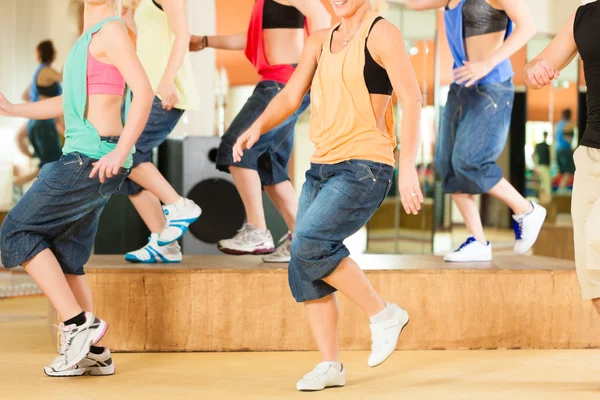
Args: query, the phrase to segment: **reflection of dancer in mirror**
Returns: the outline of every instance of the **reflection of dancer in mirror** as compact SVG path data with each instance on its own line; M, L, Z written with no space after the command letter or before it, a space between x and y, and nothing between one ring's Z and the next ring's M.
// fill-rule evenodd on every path
M152 90L122 21L115 16L118 0L85 0L85 32L76 43L68 56L64 70L64 95L32 103L13 105L0 94L0 115L46 120L64 115L66 126L63 154L59 160L45 165L33 185L7 215L0 232L2 264L9 269L21 265L47 296L61 319L60 331L62 340L59 356L44 371L51 376L108 375L115 372L109 349L93 346L103 337L108 325L92 314L92 298L84 273L84 267L90 256L101 213L109 198L123 183L132 164L132 150L147 120L152 101ZM126 123L124 127L121 112L124 94ZM132 102L129 91L125 92L126 83L136 95Z
M600 222L600 161L600 76L599 72L600 50L597 38L600 31L598 20L600 13L600 2L593 2L582 6L570 17L558 34L544 50L526 66L526 83L529 88L538 89L551 84L551 81L558 78L559 74L575 57L579 53L583 62L585 77L587 84L587 125L580 144L575 153L576 168L571 210L574 230L576 268L584 299L592 299L596 309L600 314L600 269L598 269L600 234L599 226Z
M191 50L200 50L206 47L234 50L245 50L248 58L256 68L261 78L252 95L227 130L221 141L217 161L218 169L231 173L245 207L247 222L234 238L220 241L219 247L223 252L231 254L271 254L262 258L267 262L289 262L291 241L294 230L297 208L297 199L288 175L287 168L293 145L295 125L299 117L309 105L309 95L305 96L298 109L261 139L251 151L246 152L241 161L235 163L232 157L232 147L237 139L258 117L271 101L287 84L300 58L304 44L308 17L314 30L328 28L331 23L331 17L319 0L257 0L254 6L248 32L225 36L194 36L190 44ZM281 239L279 248L274 252L274 241L266 225L262 199L261 185L285 221L290 232Z
M41 120L31 120L17 132L16 140L18 147L23 154L29 157L39 159L39 168L48 163L58 160L62 154L60 137L64 132L64 125L61 117L55 119ZM36 49L36 54L39 65L34 73L32 82L27 88L22 97L25 102L35 102L62 95L61 83L63 75L51 66L55 59L56 53L53 43L49 39L39 43ZM38 169L16 179L15 184L25 184L37 176ZM30 151L29 144L33 147L33 152Z
M177 240L186 233L190 224L197 220L200 215L200 209L193 201L181 197L163 176L152 162L152 151L165 141L167 137L173 130L185 111L197 109L199 104L192 69L187 56L190 38L185 10L186 0L128 0L123 4L129 8L123 11L123 15L133 34L137 34L137 53L156 94L148 122L136 145L136 151L133 157L133 170L118 194L127 194L138 212L151 232L148 244L138 250L127 253L125 257L127 261L139 263L154 263L158 262L173 263L182 261L182 252Z
M550 153L550 147L547 142L548 132L543 132L543 141L536 144L534 156L535 168L540 181L539 199L541 204L549 204L552 197L552 183L550 165L551 158Z
M574 135L574 126L572 122L572 113L571 109L566 109L562 111L562 117L556 126L556 142L555 146L557 163L559 168L560 175L560 179L558 187L557 194L569 194L568 188L572 181L575 170L573 155L572 143Z
M496 162L505 146L511 119L514 94L512 79L513 72L509 58L525 45L535 33L535 27L525 1L500 0L408 0L408 7L415 9L435 9L446 6L444 15L447 38L454 61L454 74L455 82L451 85L443 115L435 155L435 168L443 179L442 184L445 193L450 193L463 218L471 236L454 252L447 254L444 258L447 262L492 261L492 247L485 236L475 195L487 193L501 200L512 209L515 238L514 253L525 254L536 241L546 216L546 210L539 205L529 202L503 177L503 172Z
M264 112L238 140L233 148L233 159L237 162L261 140L261 136L293 114L310 88L312 109L309 134L315 149L300 198L295 235L292 243L289 280L292 293L297 302L304 302L310 326L322 358L316 368L297 383L297 389L309 391L344 385L346 372L340 361L337 332L339 311L335 293L338 289L367 313L371 320L372 348L367 364L373 368L385 361L395 350L401 332L408 321L408 313L394 304L385 302L374 289L342 242L364 226L386 197L393 175L396 140L393 127L392 88L397 93L403 109L399 177L398 181L401 200L406 212L417 214L423 200L415 165L422 100L417 78L405 49L403 36L394 25L380 17L377 12L386 1L350 0L339 2L331 0L334 11L343 21L332 29L318 31L309 38L298 67L288 84L270 103Z

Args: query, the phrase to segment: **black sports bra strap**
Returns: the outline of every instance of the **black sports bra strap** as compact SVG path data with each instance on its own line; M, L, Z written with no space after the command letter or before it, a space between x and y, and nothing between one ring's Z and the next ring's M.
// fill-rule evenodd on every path
M368 38L372 30L377 22L384 19L382 16L378 16L373 22L368 32L367 37Z

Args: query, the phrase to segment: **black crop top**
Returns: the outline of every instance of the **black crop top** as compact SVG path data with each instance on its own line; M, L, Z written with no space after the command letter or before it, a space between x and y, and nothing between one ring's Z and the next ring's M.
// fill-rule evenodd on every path
M465 3L462 10L463 16L463 34L465 38L501 31L508 29L509 19L505 11L496 9L489 5L486 0L463 0Z
M56 81L55 83L49 86L44 86L36 85L36 88L39 95L44 96L49 98L58 96L60 92L60 87L59 85Z
M265 0L263 10L263 16L262 29L276 29L280 28L287 29L303 29L305 24L305 17L299 10L292 6L288 6L278 3L273 0Z
M600 42L598 38L600 34L600 2L596 1L579 7L576 13L574 21L573 32L576 45L584 66L584 71L587 88L587 122L585 130L582 137L581 144L585 146L600 149Z
M375 61L369 51L367 44L369 35L367 38L365 44L365 63L363 73L365 82L369 93L374 94L391 95L393 91L392 85L386 70ZM377 22L384 19L383 17L377 17L372 24L369 30L369 34ZM333 35L331 35L330 46L333 39ZM339 25L336 29L339 29Z

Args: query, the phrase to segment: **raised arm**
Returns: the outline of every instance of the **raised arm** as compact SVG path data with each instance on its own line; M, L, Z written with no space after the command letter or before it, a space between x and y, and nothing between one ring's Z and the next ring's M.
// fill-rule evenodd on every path
M161 4L167 17L170 28L174 33L175 37L172 46L167 66L157 90L161 97L164 109L171 110L179 100L174 82L177 73L184 61L188 51L190 40L190 34L185 11L185 0L162 0Z
M250 149L258 140L261 135L269 131L284 121L297 110L301 103L304 96L310 88L316 70L321 49L328 32L327 30L323 30L316 32L310 36L303 50L299 64L288 83L285 86L271 101L263 113L245 133L239 137L233 149L233 157L236 162L240 161L243 154L243 149Z
M192 36L190 42L189 47L190 51L199 51L205 48L210 48L230 50L245 50L247 39L247 33L245 32L227 35L213 36Z
M574 26L575 13L573 13L562 27L560 32L556 35L548 46L536 57L528 63L525 67L526 78L525 82L528 87L532 89L539 89L550 84L553 79L557 79L560 71L566 67L573 59L577 55L578 51L574 38L573 30Z
M0 92L0 115L5 116L20 117L28 119L41 120L57 118L63 114L62 95L34 103L32 102L21 104L11 104Z
M305 17L309 19L312 25L312 29L316 31L329 28L331 25L331 16L328 12L323 4L320 0L290 0L291 5L300 11Z
M154 95L149 81L141 63L138 58L133 44L129 38L126 28L122 23L115 21L106 24L99 33L97 39L101 39L101 45L106 55L122 75L134 95L131 104L125 125L115 150L105 156L97 162L89 177L93 177L99 171L100 181L104 182L104 178L117 174L137 140L146 124L151 108Z
M420 208L420 204L423 200L418 176L415 166L420 139L419 129L422 105L422 97L421 92L416 74L412 66L404 44L404 39L400 31L391 23L384 20L376 24L370 36L375 58L380 60L387 72L396 95L402 107L402 115L400 141L399 172L398 186L402 202L406 212L416 214Z
M423 10L438 9L446 6L449 1L447 0L407 0L407 8L414 10Z
M466 86L470 86L487 75L496 65L509 58L519 50L535 35L536 31L535 24L525 0L497 0L512 21L514 21L515 28L511 35L487 59L474 62L465 62L463 67L458 68L454 71L457 84L461 84L466 82Z

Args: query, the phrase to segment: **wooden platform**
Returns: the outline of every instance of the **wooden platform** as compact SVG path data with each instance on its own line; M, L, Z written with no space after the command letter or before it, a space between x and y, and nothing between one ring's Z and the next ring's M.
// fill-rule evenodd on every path
M123 263L121 256L98 256L86 267L97 314L110 323L105 342L114 351L225 351L315 350L302 305L295 303L288 288L286 265L262 264L258 257L206 256L187 256L181 265L145 267ZM410 312L411 322L403 334L399 349L587 348L600 346L600 321L590 303L582 300L572 262L541 257L498 257L494 263L468 264L446 264L435 256L361 256L358 260L376 289L388 300L396 302ZM370 337L367 316L341 295L340 347L345 350L369 349Z
M545 224L540 232L539 236L533 248L533 253L536 255L556 258L574 261L575 257L574 250L574 241L573 226L560 226L549 224Z

